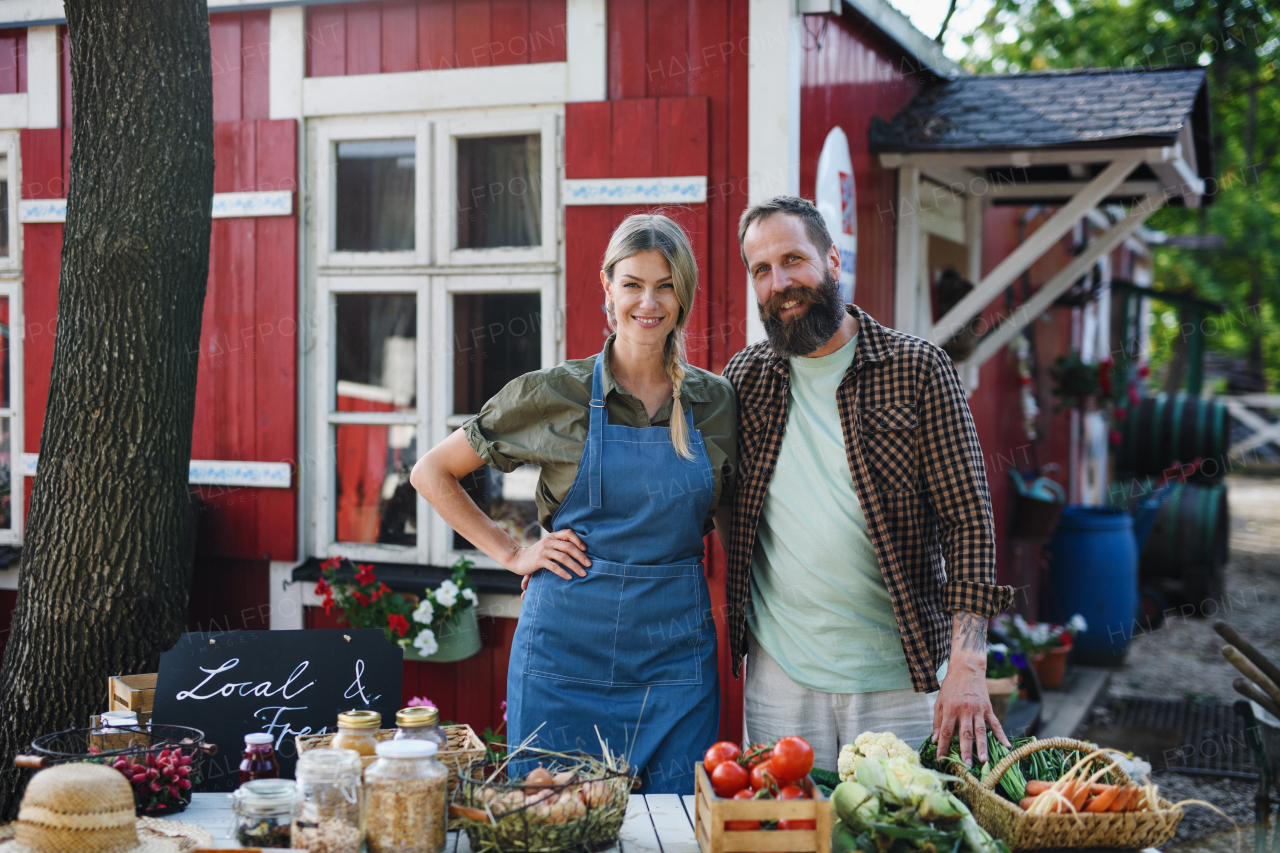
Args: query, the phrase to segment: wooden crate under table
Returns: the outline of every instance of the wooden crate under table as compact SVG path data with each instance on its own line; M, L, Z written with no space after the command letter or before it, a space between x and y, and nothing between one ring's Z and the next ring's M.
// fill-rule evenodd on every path
M830 802L808 777L797 784L808 792L814 799L784 800L732 800L716 796L702 762L696 763L696 808L695 833L702 853L830 853L832 826ZM815 821L815 830L787 830L729 831L724 828L725 820L750 820L773 821L782 819Z
M152 712L154 697L157 680L157 673L113 676L109 679L109 711L123 711Z

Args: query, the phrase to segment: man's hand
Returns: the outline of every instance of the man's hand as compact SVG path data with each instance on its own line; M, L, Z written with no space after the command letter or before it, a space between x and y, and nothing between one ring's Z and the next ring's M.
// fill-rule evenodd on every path
M948 753L953 734L959 734L962 760L972 767L975 750L980 762L988 761L987 734L989 725L1003 745L1010 745L992 709L985 682L986 664L986 620L976 614L958 611L953 617L953 639L947 674L941 686L935 706L933 736L941 754Z

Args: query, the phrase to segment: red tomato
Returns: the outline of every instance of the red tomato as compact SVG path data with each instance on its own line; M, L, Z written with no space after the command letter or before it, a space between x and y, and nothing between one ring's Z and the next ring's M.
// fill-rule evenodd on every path
M715 768L711 775L712 786L716 795L723 798L731 798L738 792L747 787L750 780L748 772L734 761L728 761Z
M763 744L754 744L748 748L741 759L750 769L765 761L769 760L771 753L770 748Z
M756 831L760 829L760 820L733 820L725 822L725 829L731 831ZM745 788L734 794L733 799L753 799L755 792L749 788Z
M780 738L773 748L771 760L774 774L779 780L796 781L806 776L813 767L814 757L812 748L806 740L796 735Z
M790 830L816 830L816 820L784 819L778 822L778 829L783 831Z
M756 790L767 789L774 790L777 786L776 779L773 774L772 770L771 761L765 761L754 766L750 773L750 783L752 788Z
M777 796L777 800L810 799L809 794L799 787L794 785L787 785L780 790Z
M708 773L712 773L719 765L727 761L734 761L741 755L741 751L735 743L723 741L715 744L704 753L704 765Z

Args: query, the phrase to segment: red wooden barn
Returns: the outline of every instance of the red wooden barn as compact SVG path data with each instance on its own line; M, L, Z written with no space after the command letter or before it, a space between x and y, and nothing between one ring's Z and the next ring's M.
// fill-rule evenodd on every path
M1113 333L1110 281L1150 282L1150 253L1137 226L1160 204L1199 204L1210 169L1203 74L1196 70L969 77L881 0L209 0L217 171L190 478L203 501L190 618L192 630L303 628L328 624L312 591L320 560L339 554L372 563L392 586L417 592L469 550L409 488L409 466L516 374L596 352L606 332L596 272L610 231L628 212L666 208L691 232L702 282L691 326L693 362L716 371L761 331L736 241L736 220L747 204L785 191L818 200L846 256L844 283L879 321L941 342L963 327L982 333L1007 320L960 364L985 450L995 504L1001 578L1027 584L1035 558L1009 538L1009 468L1056 462L1076 500L1101 501L1107 476L1104 425L1073 415L1041 415L1035 441L1027 433L1022 366L1044 384L1044 365L1073 348L1098 361L1139 325ZM57 318L57 289L73 117L61 0L9 0L0 6L0 318L6 337L0 421L0 539L10 564L0 575L0 615L7 630L26 505L37 460ZM461 664L405 663L405 696L429 695L449 717L482 728L500 723L510 639L519 613L518 584L479 557L485 649ZM474 477L470 491L518 535L537 536L531 502L536 469ZM937 286L948 269L977 287L943 313ZM724 671L723 734L740 732L740 691ZM723 604L723 553L712 541L707 571Z

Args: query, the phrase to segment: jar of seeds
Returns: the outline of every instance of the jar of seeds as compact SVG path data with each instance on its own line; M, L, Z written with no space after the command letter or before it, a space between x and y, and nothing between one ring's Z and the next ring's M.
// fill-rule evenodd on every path
M292 827L292 847L306 849L314 853L358 853L363 836L364 791L361 782L361 761L359 753L348 749L319 748L305 751L299 756L295 772L298 804Z
M443 751L447 748L447 737L440 727L438 709L431 706L417 706L401 709L396 714L397 731L392 739L416 739L432 741L437 744L438 750Z
M241 846L251 848L291 848L291 824L295 807L296 790L294 781L286 779L259 779L245 782L231 795L233 816L233 836Z
M432 740L402 739L378 743L377 759L365 772L367 803L367 829L366 840L368 853L441 853L445 847L447 770L435 757L438 747Z

